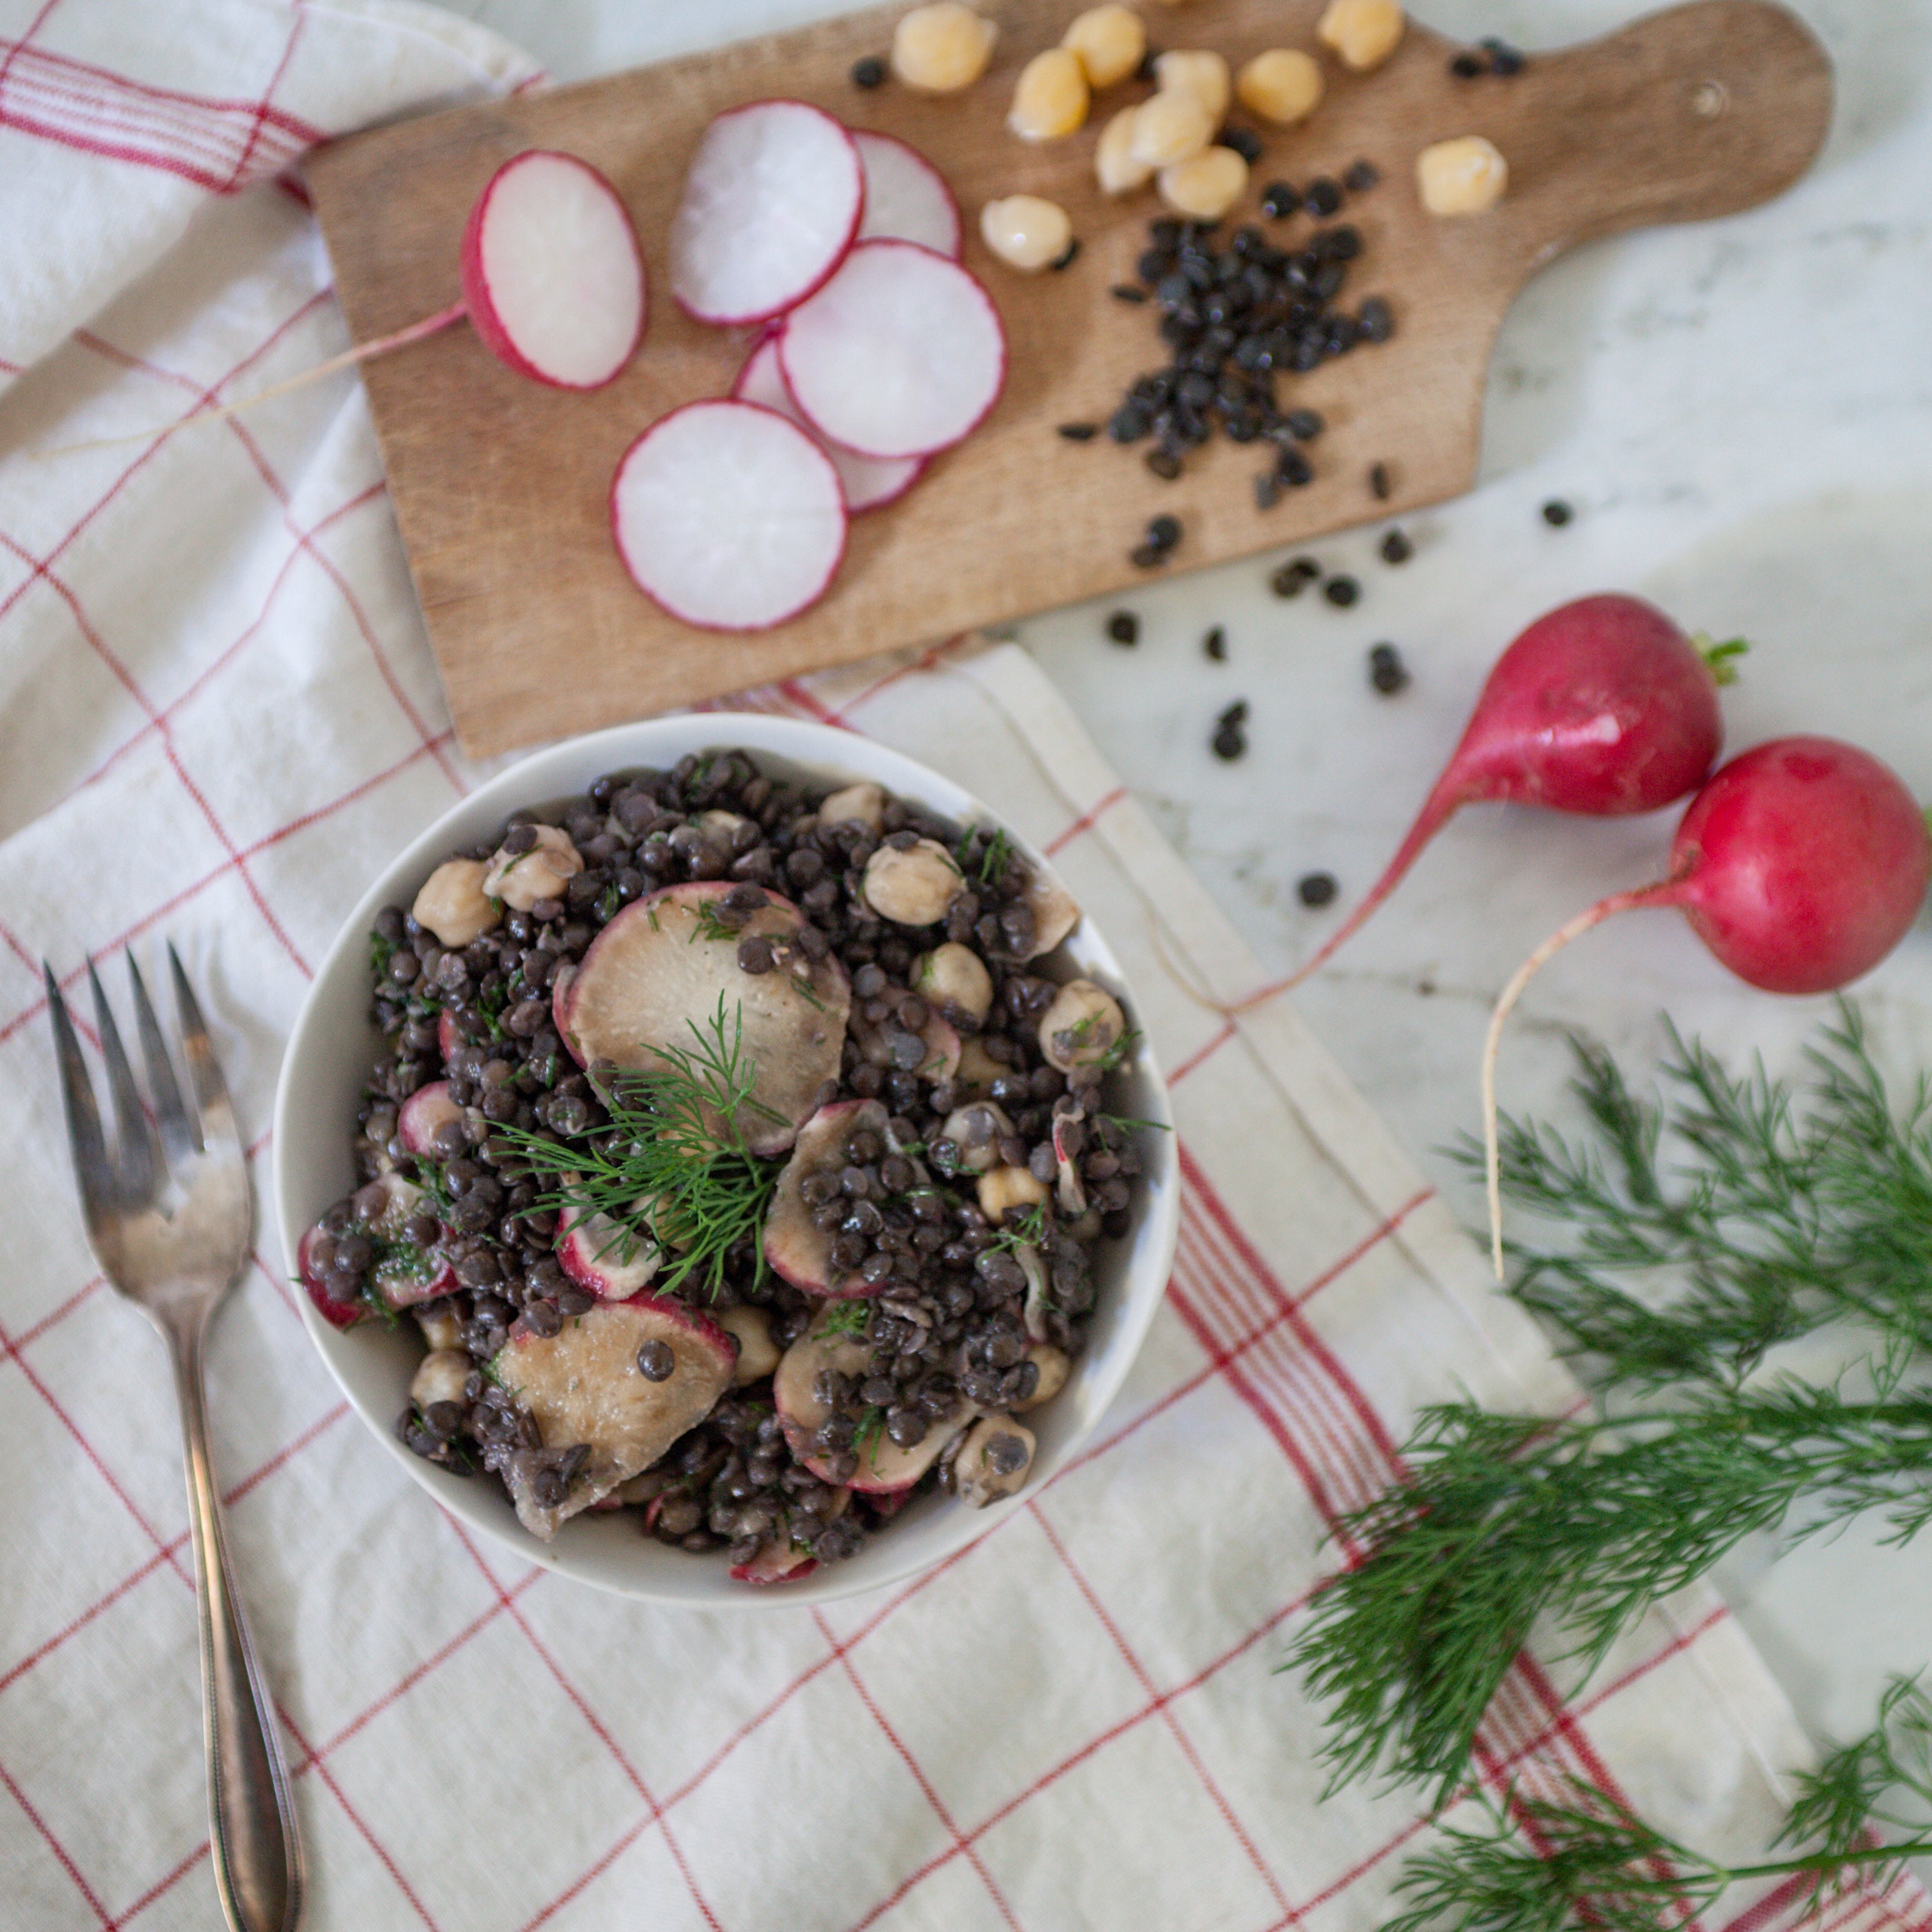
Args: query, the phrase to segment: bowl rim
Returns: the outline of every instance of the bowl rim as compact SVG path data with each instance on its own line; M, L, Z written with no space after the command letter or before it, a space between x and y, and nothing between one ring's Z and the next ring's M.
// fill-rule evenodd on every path
M1119 1395L1164 1298L1178 1241L1180 1181L1168 1087L1144 1035L1136 1056L1139 1109L1165 1132L1168 1156L1145 1176L1132 1242L1112 1292L1120 1298L1120 1320L1104 1359L1089 1353L1081 1366L1093 1369L1088 1414L1016 1494L976 1511L946 1499L960 1520L946 1546L891 1561L890 1538L872 1542L884 1561L821 1566L809 1577L782 1588L752 1588L717 1572L716 1592L664 1592L642 1577L634 1582L590 1573L566 1545L545 1544L488 1505L500 1497L436 1470L409 1450L337 1358L350 1334L328 1324L302 1285L297 1249L309 1222L296 1167L298 1148L320 1128L303 1124L295 1076L302 1046L322 1023L320 1010L347 970L359 970L368 926L408 880L440 862L462 838L452 828L482 812L497 820L521 806L582 790L594 776L633 765L667 766L688 752L715 747L766 753L824 782L874 782L958 821L1000 826L1029 863L1056 878L1050 859L974 793L906 753L843 727L754 712L717 710L669 714L557 741L507 766L442 812L382 866L343 922L316 968L286 1040L273 1108L272 1203L287 1276L308 1335L358 1418L438 1507L521 1558L589 1587L634 1600L697 1610L790 1608L868 1593L932 1571L959 1554L1040 1493L1074 1462ZM1106 938L1084 910L1080 932L1134 1011L1140 1006ZM566 771L584 775L559 787Z

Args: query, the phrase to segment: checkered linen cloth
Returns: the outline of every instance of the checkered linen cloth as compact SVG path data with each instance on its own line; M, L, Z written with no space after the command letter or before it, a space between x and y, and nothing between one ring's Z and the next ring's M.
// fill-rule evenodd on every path
M358 1427L306 1339L280 1256L265 1245L214 1332L211 1401L238 1569L293 1769L316 1928L965 1928L1339 1930L1376 1924L1404 1852L1427 1839L1407 1799L1354 1788L1322 1802L1316 1717L1279 1664L1320 1571L1327 1526L1385 1485L1417 1405L1454 1392L1558 1409L1577 1394L1410 1164L1282 1004L1226 1025L1177 978L1232 996L1258 967L1020 651L964 647L783 685L742 700L871 733L959 778L1046 848L1122 956L1174 1095L1185 1197L1169 1299L1118 1406L1076 1462L982 1542L908 1586L826 1607L714 1618L614 1600L530 1568L446 1520ZM212 1013L260 1178L279 1047L315 960L373 868L466 788L405 574L359 388L345 376L236 420L46 462L22 452L121 434L271 382L343 346L321 246L281 169L319 134L529 76L500 44L428 10L388 4L0 0L0 1928L212 1926L192 1601L173 1411L158 1342L98 1278L74 1210L38 969L44 955L72 987L85 956L178 941ZM1695 1592L1652 1615L1580 1690L1526 1658L1510 1676L1481 1741L1484 1782L1544 1791L1580 1772L1720 1854L1761 1846L1804 1742L1763 1666L1715 1599ZM1924 1897L1908 1880L1830 1906L1834 1932L1932 1925ZM1791 1885L1724 1900L1706 1932L1780 1932L1805 1909Z

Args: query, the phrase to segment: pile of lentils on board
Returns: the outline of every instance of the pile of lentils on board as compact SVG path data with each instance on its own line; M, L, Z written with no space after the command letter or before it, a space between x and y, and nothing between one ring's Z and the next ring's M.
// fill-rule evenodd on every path
M513 1340L552 1337L599 1302L560 1262L556 1175L574 1148L611 1150L610 1066L578 1066L561 1035L553 996L608 922L639 898L689 880L719 881L706 937L727 940L771 907L795 906L804 920L782 944L742 933L734 956L746 986L792 957L801 970L835 962L850 980L850 1008L837 1068L806 1106L869 1102L814 1170L788 1177L812 1226L832 1240L829 1294L808 1294L769 1267L756 1232L721 1256L716 1279L674 1290L741 1341L738 1372L711 1408L654 1462L592 1506L640 1509L646 1532L694 1553L728 1549L735 1564L776 1551L825 1563L850 1556L914 1491L964 1484L957 1445L976 1435L993 1478L1022 1478L1033 1439L1011 1419L1052 1396L1084 1347L1100 1244L1126 1235L1142 1154L1108 1094L1135 1045L1118 1004L1040 956L1042 892L1073 922L1078 910L989 827L962 828L870 785L838 790L832 803L867 793L871 813L828 820L826 788L778 778L737 749L684 758L673 770L613 772L577 798L513 813L498 836L452 856L476 866L568 848L579 867L555 866L561 890L500 916L464 944L446 945L400 904L385 908L372 930L373 1014L384 1045L367 1078L353 1147L362 1185L325 1214L304 1248L304 1278L319 1305L403 1321L378 1284L384 1268L449 1290L408 1308L434 1349L456 1352L462 1378L404 1411L397 1433L415 1453L459 1474L497 1472L518 1451L539 1457L538 1502L562 1504L584 1478L590 1445L547 1441L492 1366ZM864 892L875 853L931 854L958 875L934 922L916 928L880 916ZM816 1427L802 1441L776 1406L772 1372L783 1352L830 1324L864 1352L812 1382ZM914 1484L884 1494L863 1491L868 1443L913 1449L940 1430L949 1448ZM413 1094L447 1083L428 1148L412 1153L400 1116ZM382 1220L399 1177L423 1192L405 1226ZM752 1164L769 1200L790 1150ZM950 1027L951 1066L928 1049Z

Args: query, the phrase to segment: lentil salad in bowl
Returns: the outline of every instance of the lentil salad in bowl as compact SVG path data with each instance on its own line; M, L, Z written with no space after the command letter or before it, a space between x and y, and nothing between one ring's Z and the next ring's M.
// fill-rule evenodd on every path
M910 1576L968 1544L1064 1466L1119 1388L1163 1292L1174 1240L1175 1181L1166 1104L1115 958L1042 859L938 773L852 734L787 719L712 713L627 726L553 748L500 775L424 833L369 890L326 958L292 1035L277 1105L277 1198L284 1243L312 1335L364 1420L446 1509L548 1567L626 1594L714 1606L824 1600Z

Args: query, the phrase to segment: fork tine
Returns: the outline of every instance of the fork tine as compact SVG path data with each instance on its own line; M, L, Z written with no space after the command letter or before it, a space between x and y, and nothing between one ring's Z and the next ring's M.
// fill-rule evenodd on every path
M106 1152L97 1104L87 1070L63 997L50 968L44 960L44 979L54 1034L71 1156L85 1214L91 1231L110 1214L116 1204L116 1188L114 1172Z
M184 1053L197 1105L204 1146L214 1151L218 1142L238 1150L239 1140L228 1092L212 1047L204 1018L172 941L167 947Z
M161 1177L161 1157L154 1128L145 1110L115 1020L91 958L88 969L103 1056L107 1074L114 1112L118 1179L123 1196L128 1202L146 1204L158 1190Z
M139 1033L164 1155L170 1166L181 1166L202 1149L199 1126L186 1110L166 1043L132 951L126 957Z

